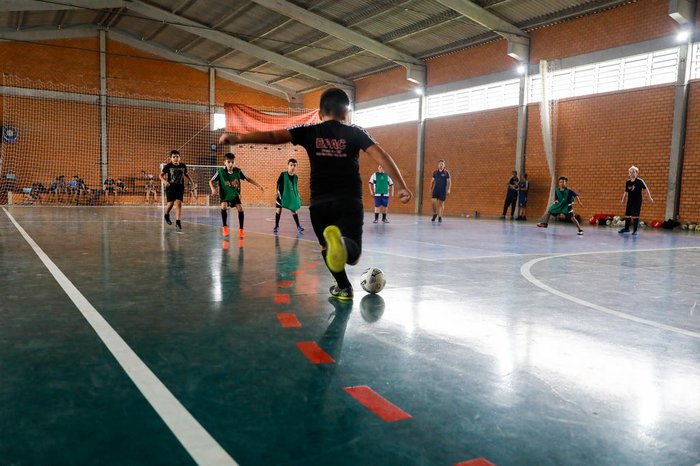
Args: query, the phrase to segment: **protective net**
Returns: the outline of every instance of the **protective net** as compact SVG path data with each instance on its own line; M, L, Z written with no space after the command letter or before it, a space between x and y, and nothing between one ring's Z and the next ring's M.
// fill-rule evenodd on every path
M224 155L230 148L215 146L222 130L211 130L214 119L208 102L191 102L158 100L133 94L109 95L104 98L105 111L101 112L100 90L32 80L4 74L5 93L2 99L3 121L3 136L0 148L0 204L49 205L144 205L162 203L159 174L162 164L168 163L171 149L178 149L182 155L182 161L187 164L196 187L187 187L185 195L185 205L216 205L219 199L211 199L208 182L217 167L223 165ZM242 198L244 205L274 206L277 176L286 169L288 158L299 159L300 193L305 204L308 200L308 165L305 154L291 145L275 146L247 145L235 147L236 163L247 175L265 187L263 193L244 182ZM285 108L256 108L284 128L290 115L305 113Z

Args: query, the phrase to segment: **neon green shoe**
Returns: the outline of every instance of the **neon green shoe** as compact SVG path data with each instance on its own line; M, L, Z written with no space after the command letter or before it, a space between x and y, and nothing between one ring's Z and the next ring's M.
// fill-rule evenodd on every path
M341 272L344 270L347 259L347 251L339 229L336 225L331 225L326 227L323 233L324 238L327 244L327 252L325 260L329 268L332 272Z

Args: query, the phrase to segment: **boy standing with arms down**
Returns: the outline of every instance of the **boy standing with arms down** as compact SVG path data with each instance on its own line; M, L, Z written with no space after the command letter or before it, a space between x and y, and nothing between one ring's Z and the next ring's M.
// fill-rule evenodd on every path
M374 212L374 219L373 223L378 223L379 212L382 212L382 223L389 223L387 216L389 197L394 195L394 189L393 180L384 171L383 167L379 165L377 172L373 173L369 181L370 191L374 199L374 203L375 207Z
M229 228L227 224L227 211L228 207L235 207L238 212L239 228L239 238L244 238L244 212L241 203L240 195L241 189L241 181L244 180L249 182L257 187L264 192L264 188L252 179L245 176L240 168L235 167L235 155L230 152L225 154L225 162L224 166L219 168L213 177L209 181L210 188L213 196L219 191L222 222L223 223L222 232L223 236L229 236Z
M184 194L184 179L187 178L191 183L192 181L188 173L186 164L181 162L180 152L177 150L171 150L171 161L163 167L160 177L165 187L166 198L167 202L164 218L167 224L171 226L170 212L175 205L176 210L176 230L181 232L181 213Z
M635 166L631 166L628 171L629 177L626 183L625 191L620 202L623 203L627 200L625 215L625 227L618 232L621 234L630 232L630 223L633 223L633 228L632 235L636 235L639 224L639 220L642 202L642 190L646 193L647 198L650 203L654 203L646 184L638 175L639 169Z
M451 182L451 178L449 173L445 168L445 161L441 159L438 165L438 170L433 172L430 187L432 194L432 203L433 215L431 220L433 223L437 217L440 224L442 221L442 216L444 209L444 205L447 195L450 194Z
M304 228L300 224L297 212L301 206L301 201L298 189L298 177L295 173L298 161L291 157L288 161L287 171L280 173L277 182L277 187L276 208L274 233L278 233L282 207L291 211L299 233L303 232Z
M578 195L578 194L567 187L568 178L564 176L560 176L558 180L559 187L555 192L555 200L548 210L546 216L545 221L537 224L537 227L547 228L550 216L555 215L553 216L563 215L574 223L578 230L577 234L580 236L583 235L583 231L573 212L573 207L574 201L578 201L579 205L583 206Z
M353 289L345 270L345 264L356 264L361 254L363 216L362 193L362 183L359 172L359 151L364 150L378 164L384 166L398 185L398 194L401 202L406 203L413 197L392 157L378 145L365 130L357 126L343 124L347 120L350 101L346 93L339 88L330 88L323 93L320 100L320 114L322 123L300 126L285 130L252 133L243 135L225 134L219 139L219 144L259 143L276 144L292 143L304 147L309 157L311 170L310 185L311 189L310 210L311 222L319 241L326 264L336 281L329 291L333 297L343 300L353 299Z

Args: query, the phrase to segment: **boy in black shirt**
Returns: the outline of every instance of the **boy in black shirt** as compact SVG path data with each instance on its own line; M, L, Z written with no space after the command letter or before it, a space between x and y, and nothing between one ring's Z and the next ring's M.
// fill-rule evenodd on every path
M629 167L629 177L626 183L626 187L620 203L624 203L627 197L627 202L625 214L625 227L618 232L621 234L630 232L630 223L633 222L633 230L632 235L636 235L637 233L642 202L642 191L646 192L649 203L654 203L647 186L643 180L637 177L639 170L636 166Z
M171 150L171 161L163 167L160 177L165 187L167 203L164 218L168 225L172 224L169 214L174 205L176 209L176 230L181 232L181 212L184 193L184 179L187 178L192 184L193 182L188 173L186 164L180 162L180 152L177 150Z
M294 220L296 224L299 235L305 230L300 224L297 212L302 204L298 190L298 177L295 173L298 161L292 157L288 161L288 167L286 171L280 173L277 182L276 208L274 233L278 233L282 208L286 208L292 212Z
M345 270L345 264L356 264L361 253L362 227L363 223L362 184L359 172L359 151L364 150L376 163L385 167L389 175L397 182L399 200L403 203L409 202L413 196L391 156L374 141L362 127L344 124L348 117L349 97L340 88L330 88L323 93L320 100L320 114L322 123L300 126L285 130L251 133L243 135L223 134L219 140L220 144L258 143L277 144L291 143L305 147L309 157L311 170L310 183L310 213L312 225L321 245L324 259L337 283L329 289L332 296L339 299L348 300L353 298L353 290Z

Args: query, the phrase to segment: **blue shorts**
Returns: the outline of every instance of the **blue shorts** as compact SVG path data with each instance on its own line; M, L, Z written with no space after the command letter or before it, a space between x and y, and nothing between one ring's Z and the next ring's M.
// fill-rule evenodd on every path
M528 199L528 196L526 195L520 195L519 198L519 207L524 208L526 207Z
M379 196L374 196L374 203L375 207L388 207L389 198L385 195L381 195Z

